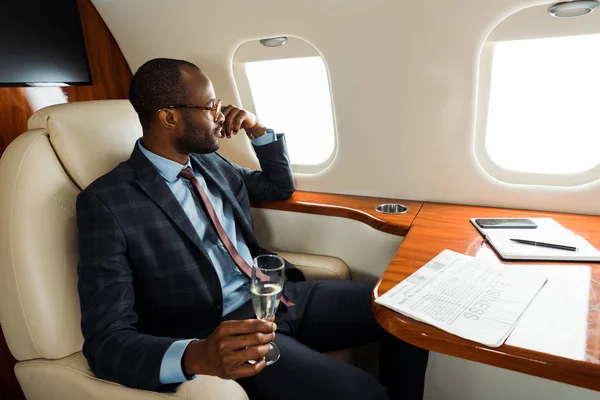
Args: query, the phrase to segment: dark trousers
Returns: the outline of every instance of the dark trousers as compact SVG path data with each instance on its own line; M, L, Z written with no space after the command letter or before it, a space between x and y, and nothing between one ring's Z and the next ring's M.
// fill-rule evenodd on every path
M428 361L427 351L408 344L392 336L379 326L372 314L370 300L372 285L361 282L332 280L288 283L299 286L298 290L310 292L305 305L301 305L303 313L291 308L280 307L276 315L277 330L275 342L280 347L281 357L277 362L267 367L256 376L237 380L253 400L311 400L354 399L359 400L392 399L413 400L422 399L426 366ZM379 382L370 374L356 367L334 359L321 353L354 347L371 342L381 342L381 351L379 369ZM227 320L255 318L251 301L224 318Z

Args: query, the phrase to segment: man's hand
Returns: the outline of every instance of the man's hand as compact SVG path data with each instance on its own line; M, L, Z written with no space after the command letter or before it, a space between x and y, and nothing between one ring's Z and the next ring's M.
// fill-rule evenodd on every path
M260 128L264 128L257 117L257 116L249 112L231 105L229 105L222 108L221 112L224 114L225 118L223 125L222 132L227 138L231 138L232 135L237 135L240 128L244 129L249 138L256 138L263 135L265 130ZM260 131L255 137L255 135L260 129Z
M235 379L257 375L266 366L264 358L270 350L269 342L273 340L275 336L276 324L272 322L266 322L256 319L251 320L231 321L222 322L207 339L194 341L188 345L183 356L183 365L184 373L188 375L196 374L211 375L226 379ZM255 360L255 364L247 364L248 360Z

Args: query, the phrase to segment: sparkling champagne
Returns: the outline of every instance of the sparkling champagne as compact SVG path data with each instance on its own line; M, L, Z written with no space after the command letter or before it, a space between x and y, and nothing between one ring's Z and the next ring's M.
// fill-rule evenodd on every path
M282 286L278 283L272 282L255 282L251 287L251 292L253 305L257 318L264 320L271 318L275 313L279 304L282 290Z

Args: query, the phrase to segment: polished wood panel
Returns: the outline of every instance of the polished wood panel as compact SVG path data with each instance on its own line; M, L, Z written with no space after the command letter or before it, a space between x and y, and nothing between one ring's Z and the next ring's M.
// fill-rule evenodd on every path
M131 71L117 43L93 5L90 0L77 0L79 7L83 30L93 82L92 86L74 86L65 88L69 102L110 99L124 99L128 97L129 86L132 76Z
M27 119L32 114L23 88L14 88L0 87L0 112L2 116L0 119L0 156L8 145L13 140L19 135L27 130Z
M551 217L568 229L584 237L595 247L600 248L600 216L590 216L492 208L426 203L422 208L408 234L374 291L374 298L378 297L403 280L445 249L500 263L510 267L520 264L547 266L565 266L567 273L589 273L589 282L581 289L589 292L589 300L584 306L583 315L587 314L587 329L575 330L570 326L565 326L561 315L552 315L550 310L545 310L544 315L534 316L546 321L551 317L554 333L564 340L548 343L542 340L537 341L535 349L527 342L506 344L496 348L491 348L463 339L407 317L374 303L373 307L377 320L384 328L398 337L417 346L441 353L538 376L600 391L600 273L600 263L556 262L502 262L468 220L473 217ZM571 356L564 356L564 343L581 345L581 352ZM551 333L542 331L532 331L531 336L542 338Z
M347 218L360 221L374 228L384 232L402 236L406 235L412 223L422 206L422 202L373 197L296 191L290 199L277 202L257 202L252 204L253 207L323 215ZM386 214L375 211L375 207L385 203L400 203L409 208L407 213L401 214Z
M132 74L115 40L90 0L78 0L78 4L92 77L93 85L88 86L23 88L6 87L0 88L0 155L16 137L27 130L27 118L41 107L59 103L89 100L116 99L122 99L127 98L129 84ZM0 330L0 399L20 400L24 398L15 376L13 368L16 362L8 350L4 337Z

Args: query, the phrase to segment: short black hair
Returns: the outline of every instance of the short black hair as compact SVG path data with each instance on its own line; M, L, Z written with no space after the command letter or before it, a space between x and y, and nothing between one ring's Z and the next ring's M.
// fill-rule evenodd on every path
M130 84L129 93L129 100L133 106L139 117L142 127L147 130L157 111L162 108L174 104L185 104L187 100L187 94L182 81L181 67L189 67L199 69L196 65L190 62L182 60L163 58L157 58L148 61L141 66L134 75Z

